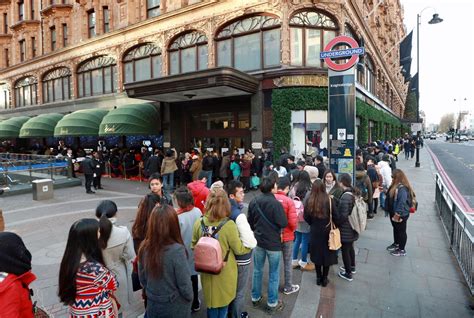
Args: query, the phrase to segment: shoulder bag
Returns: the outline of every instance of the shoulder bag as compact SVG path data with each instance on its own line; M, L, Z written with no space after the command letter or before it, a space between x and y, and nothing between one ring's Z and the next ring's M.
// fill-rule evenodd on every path
M338 250L342 246L341 242L341 238L339 229L337 228L333 222L332 217L332 207L331 198L329 198L330 219L330 223L329 224L331 228L330 227L328 246L329 246L329 250L334 250L332 251Z

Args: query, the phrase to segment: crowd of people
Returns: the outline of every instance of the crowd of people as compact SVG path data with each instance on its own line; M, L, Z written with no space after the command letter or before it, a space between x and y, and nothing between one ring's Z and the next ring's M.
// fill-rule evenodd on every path
M323 287L329 284L330 266L338 264L338 253L342 256L343 265L338 270L339 278L351 282L356 274L354 244L362 230L351 221L358 200L362 201L368 220L381 209L388 216L393 227L393 243L386 248L394 256L406 256L407 224L410 214L416 207L416 196L404 172L394 166L403 143L399 140L369 145L356 151L356 184L350 174L337 175L324 164L324 158L318 155L299 160L284 152L274 165L266 153L264 160L247 151L243 156L225 154L216 169L217 157L212 153L195 153L185 157L190 176L173 191L177 154L173 148L164 153L160 171L148 170L149 193L140 200L131 232L124 226L116 225L119 212L116 204L109 200L102 201L96 208L95 217L77 220L70 228L65 251L60 265L58 295L62 303L68 306L71 317L121 317L133 300L133 291L141 290L147 317L189 317L205 303L208 317L247 317L244 302L251 276L251 303L272 315L285 307L280 295L297 293L301 287L293 282L293 270L315 271L315 283ZM4 231L0 236L0 308L11 316L33 317L28 285L36 278L31 271L31 255L19 235ZM251 200L246 214L243 205L245 193L256 186L261 192ZM340 233L340 251L328 244L334 228ZM264 264L269 261L266 297L262 286ZM198 275L201 281L203 298L198 293ZM18 301L6 300L12 294L18 295ZM284 283L280 284L280 268L283 268ZM160 167L149 160L145 167ZM254 176L258 178L258 183L250 180Z

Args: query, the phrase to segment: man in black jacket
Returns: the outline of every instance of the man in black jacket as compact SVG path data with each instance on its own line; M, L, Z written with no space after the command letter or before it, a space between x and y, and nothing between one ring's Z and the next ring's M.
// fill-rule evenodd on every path
M82 170L84 174L85 178L85 183L86 193L89 194L94 194L95 192L91 190L91 186L93 181L94 169L95 168L92 160L91 157L90 153L88 153L84 160L82 162Z
M248 220L257 240L257 245L253 257L254 263L252 287L252 301L254 306L258 306L262 299L261 291L262 287L263 269L266 257L268 257L269 263L269 271L268 298L266 307L266 311L271 314L282 310L284 306L282 301L278 299L278 294L280 271L280 263L282 250L281 237L281 231L289 224L282 206L276 199L274 195L277 191L277 187L275 181L269 178L265 177L262 181L260 188L262 194L251 201L249 205L248 214Z

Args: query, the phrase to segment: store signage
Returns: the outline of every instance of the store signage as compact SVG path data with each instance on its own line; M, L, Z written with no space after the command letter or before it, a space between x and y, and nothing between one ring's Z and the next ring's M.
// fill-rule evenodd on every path
M310 86L323 87L327 87L328 83L328 80L326 76L314 75L301 75L297 76L285 76L277 78L273 80L274 85L278 87L295 86Z
M329 158L330 168L338 174L345 173L350 174L355 182L355 152L356 141L355 137L356 117L356 101L355 78L355 70L354 66L358 60L358 55L364 52L364 48L359 48L355 40L346 36L340 36L332 40L325 48L325 52L321 52L320 56L329 67L328 74L329 83L328 88L328 107L329 139ZM331 60L334 58L350 57L347 61L341 64L337 64ZM348 45L351 49L330 51L336 46L343 44Z
M344 36L339 36L330 41L325 47L323 52L320 52L320 59L323 59L327 65L329 69L336 71L343 71L347 70L351 68L357 63L358 59L358 55L362 55L365 54L365 50L363 47L359 47L357 41L350 37L342 35ZM338 50L331 50L338 45L346 45L350 47L348 49ZM347 57L351 57L346 61L340 64L338 64L331 59L349 58Z

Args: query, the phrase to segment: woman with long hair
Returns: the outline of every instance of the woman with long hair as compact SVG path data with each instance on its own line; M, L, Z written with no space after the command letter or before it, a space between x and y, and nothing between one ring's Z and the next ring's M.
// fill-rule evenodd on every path
M148 219L152 211L157 204L162 205L171 205L172 201L171 197L163 190L163 179L159 173L153 173L148 179L151 192L142 199L139 204L138 209L134 223L132 227L132 234L135 252L137 253L141 242L143 241L147 232L147 225Z
M191 244L193 232L193 227L195 223L202 215L201 210L194 206L194 199L192 193L186 186L182 186L175 191L173 195L175 201L178 207L177 211L181 235L188 255L188 264L191 275L192 286L193 290L193 301L191 309L195 312L200 310L200 301L198 295L198 274L195 270L193 252L191 248Z
M182 266L188 262L188 258L181 234L177 215L174 209L168 205L157 205L153 210L149 218L149 224L145 238L140 247L138 255L139 261L138 266L140 282L147 297L146 314L147 318L156 318L191 317L191 303L193 299L193 293L190 278L191 274L188 266Z
M99 244L102 250L104 262L107 268L113 272L116 276L119 286L117 290L116 295L121 306L119 314L134 301L131 276L132 268L131 262L135 257L132 238L130 233L126 226L120 226L116 224L117 220L117 205L112 200L104 200L97 206L95 214L99 221L99 227L100 231Z
M304 271L310 271L314 269L314 264L308 263L307 260L308 248L310 233L310 227L308 223L304 220L299 220L295 234L295 241L293 247L292 264L294 268L300 267ZM299 175L298 181L288 195L293 199L297 198L303 202L308 192L310 192L312 185L309 173L303 169ZM298 260L298 255L301 247L301 258L302 259Z
M117 288L117 281L114 274L105 267L101 249L99 243L99 222L95 219L89 219L85 218L75 222L71 227L69 233L65 251L60 265L58 295L62 303L69 306L70 317L74 318L78 318L87 316L100 318L104 317L113 318L117 317L117 313L113 293Z
M209 193L204 210L205 214L202 219L194 224L192 242L192 248L194 248L199 240L203 235L203 228L207 232L212 234L219 225L220 229L216 237L220 244L223 256L227 254L227 262L219 274L213 274L201 273L201 280L203 292L207 308L207 313L209 318L216 317L227 317L228 307L236 295L237 283L237 267L235 255L243 255L248 253L252 250L243 246L242 242L239 237L237 226L233 221L229 219L231 208L227 193L222 189L218 189Z
M37 277L31 272L31 264L32 256L20 236L11 232L0 232L0 317L10 317L33 318L33 305L31 300L29 286Z
M386 211L390 216L393 229L394 243L387 247L387 249L394 256L406 256L405 246L407 241L407 235L406 231L407 223L410 213L410 209L413 205L414 192L406 176L403 171L399 169L394 169L391 176L393 176L391 185L387 192Z
M330 228L330 216L336 209L335 203L326 192L326 186L321 180L317 179L313 184L310 194L305 203L304 218L311 228L310 233L310 254L311 260L315 265L317 280L317 285L327 286L328 280L329 269L331 265L337 264L337 255L336 251L330 251L328 245Z
M353 244L358 238L358 234L352 227L348 218L351 213L355 203L354 192L355 190L352 186L352 177L346 173L339 174L339 184L343 190L340 197L334 197L338 200L337 213L333 215L335 224L339 227L341 238L342 247L341 248L344 267L340 267L339 275L340 277L349 281L353 281L352 274L356 274L355 261L355 253Z
M339 185L337 181L337 178L333 170L328 169L324 172L323 179L322 179L324 183L326 190L326 192L330 195L339 197L342 193L342 189Z

